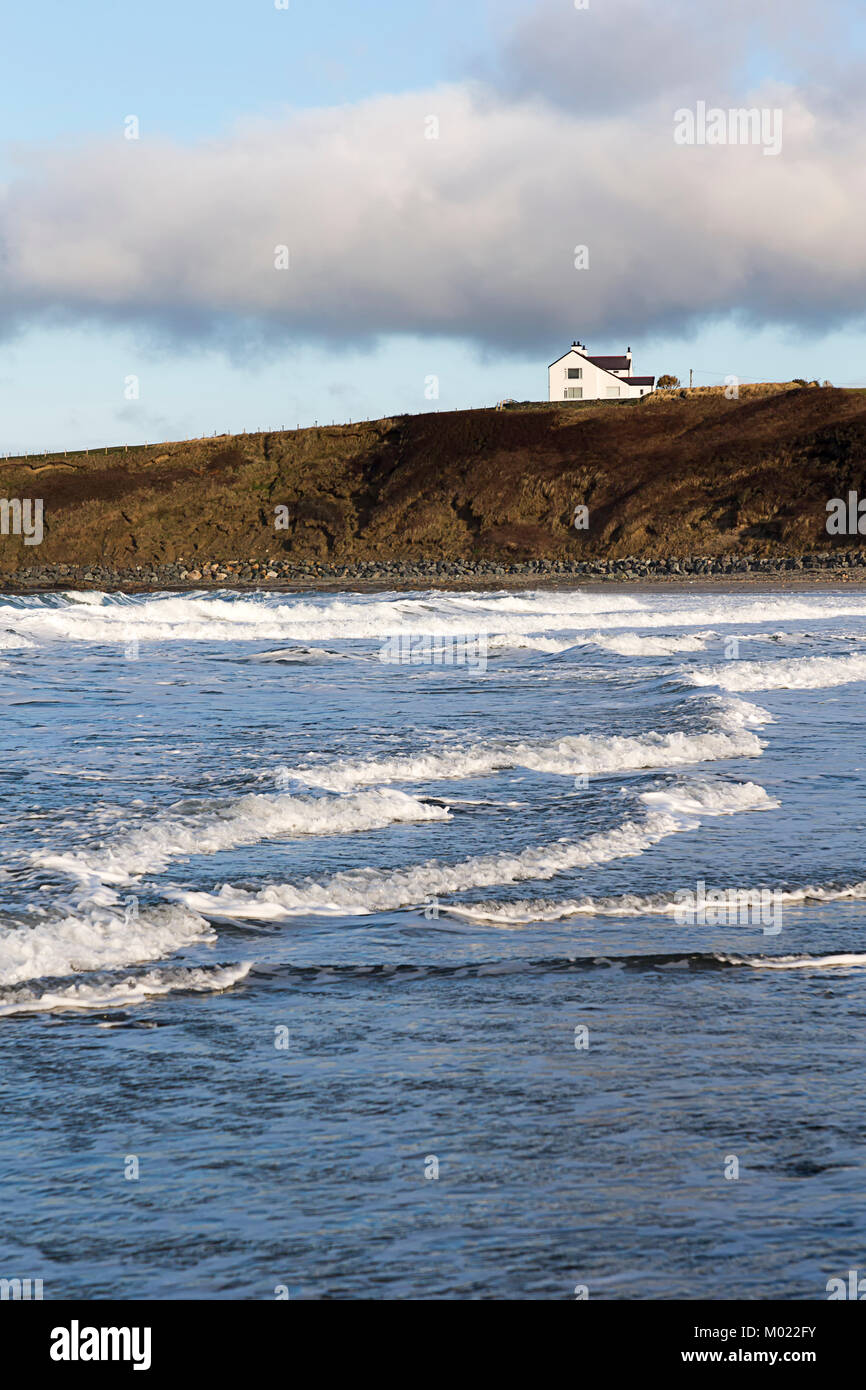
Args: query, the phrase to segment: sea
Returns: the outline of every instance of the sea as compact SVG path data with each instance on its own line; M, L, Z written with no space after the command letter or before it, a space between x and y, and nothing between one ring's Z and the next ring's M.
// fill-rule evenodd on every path
M850 588L553 588L534 591L57 593L0 598L0 1278L40 1280L44 1299L813 1300L866 1264L866 745L866 592Z

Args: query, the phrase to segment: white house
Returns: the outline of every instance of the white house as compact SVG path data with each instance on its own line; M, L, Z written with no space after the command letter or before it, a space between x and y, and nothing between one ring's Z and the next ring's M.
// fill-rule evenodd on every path
M632 355L630 347L624 356L589 356L585 345L574 342L568 352L549 366L549 401L576 400L632 399L644 396L654 389L655 377L632 376Z

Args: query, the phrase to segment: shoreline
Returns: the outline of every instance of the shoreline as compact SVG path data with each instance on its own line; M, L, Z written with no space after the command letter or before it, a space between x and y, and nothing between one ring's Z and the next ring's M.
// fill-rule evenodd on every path
M100 566L46 565L0 575L0 592L8 596L72 591L116 593L199 592L375 592L390 591L535 589L540 587L577 588L621 587L710 589L721 587L815 587L829 585L866 586L866 553L858 551L800 556L672 559L653 561L632 558L606 561L531 561L508 565L481 561L363 562L349 565L293 564L285 561L208 563L193 571L180 563L117 569Z

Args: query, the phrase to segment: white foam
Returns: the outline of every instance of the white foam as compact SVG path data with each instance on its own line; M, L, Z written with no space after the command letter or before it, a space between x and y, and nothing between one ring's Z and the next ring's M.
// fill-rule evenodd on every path
M271 662L305 664L326 660L342 660L346 658L344 653L336 652L320 647L313 647L299 643L292 646L256 653L253 659L262 662Z
M37 924L0 929L0 987L46 977L61 977L80 972L113 969L164 959L194 943L215 940L212 928L203 918L173 904L152 909L134 918L92 904L87 908L55 920L41 919Z
M634 632L628 632L613 636L604 636L597 633L586 639L607 651L626 656L661 656L684 652L705 651L706 639L695 635L669 636L643 636Z
M828 595L794 596L778 591L759 594L747 599L742 594L713 596L702 594L703 603L695 596L692 605L681 607L675 606L678 601L674 596L652 596L645 601L641 614L620 615L610 614L600 615L596 625L605 629L627 627L648 629L669 628L713 628L724 626L739 628L760 624L763 629L770 623L781 624L802 621L822 621L828 619L865 617L866 601L863 597L839 597Z
M277 921L300 915L362 915L409 906L472 889L533 879L544 880L570 870L598 865L622 858L638 856L665 837L697 827L704 816L727 815L749 810L769 810L778 805L755 783L718 785L695 784L676 793L645 793L640 799L653 808L642 820L631 820L577 842L562 840L515 854L507 852L474 857L452 865L432 861L396 872L362 869L340 872L323 883L273 884L253 894L226 884L215 894L174 890L171 896L212 921Z
M712 707L715 721L720 727L729 729L758 727L775 722L775 716L768 711L750 701L742 700L728 695L715 697L715 703Z
M678 817L700 817L704 815L732 814L738 811L776 809L780 803L757 784L750 782L735 784L701 783L645 792L640 799L652 808L664 811Z
M786 688L816 689L866 680L866 655L851 655L835 657L812 657L774 661L734 661L689 672L687 679L697 686L714 685L726 690L740 692Z
M712 710L715 729L699 733L649 733L638 736L573 735L554 740L511 743L501 740L375 759L346 759L303 767L281 767L278 774L285 783L293 781L334 792L345 792L361 786L379 786L396 782L427 783L435 781L486 777L501 770L519 768L560 776L599 775L627 771L695 765L705 762L760 756L764 745L748 726L768 722L772 716L745 701L718 702Z
M677 891L695 892L693 884L689 889L645 895L633 894L593 898L551 900L547 899L445 904L440 904L440 910L456 918L504 926L523 926L538 922L562 921L581 916L596 917L620 917L671 916L682 909L682 898L677 898ZM797 905L812 902L822 903L866 900L866 880L843 888L809 886L799 889L787 890L760 888L742 888L737 890L747 898L756 893L771 891L775 900L783 904Z
M65 595L61 604L34 596L0 607L0 622L12 629L40 638L57 638L102 643L122 643L134 636L141 641L209 641L375 639L398 634L460 634L508 630L516 633L571 626L571 621L640 612L640 604L630 596L597 594L446 594L433 592L403 596L395 594L305 597L292 595L233 597L222 594L175 595L167 594L131 599L125 596Z
M195 855L208 855L282 836L331 836L383 828L398 823L449 821L451 817L447 807L422 801L394 789L381 788L338 799L289 796L284 794L249 794L218 813L197 813L181 819L158 819L96 850L82 850L63 853L44 851L33 853L32 862L40 867L68 875L83 884L129 885L144 874L161 872L171 861Z
M140 641L301 641L380 639L401 635L493 634L510 640L573 633L566 645L617 629L629 629L628 644L643 630L705 629L723 625L750 626L866 616L866 600L855 596L815 595L796 596L777 591L746 599L742 594L696 595L687 607L674 595L625 595L603 590L539 590L520 594L477 592L322 596L272 595L233 597L227 593L136 597L96 594L65 595L61 600L32 596L0 604L0 625L35 640L62 640L121 644L135 637Z
M181 992L210 993L230 988L246 977L252 967L252 962L244 962L234 966L223 967L179 968L152 971L113 982L77 983L40 994L33 990L21 989L7 995L0 995L0 1016L39 1012L90 1011L125 1007L142 1002L150 998Z
M618 897L551 900L518 900L506 902L446 903L440 905L440 911L461 920L504 926L523 926L538 922L553 922L566 920L579 916L601 917L606 916L636 917L649 915L674 913L676 903L665 895L655 897L626 894Z
M512 634L496 633L487 637L488 651L494 652L498 650L512 651L517 650L533 650L548 654L558 654L571 649L579 642L575 637L565 639L516 633Z
M695 635L667 636L644 636L635 632L625 632L615 635L606 635L600 632L576 633L569 638L496 633L487 637L488 651L525 649L538 651L547 654L560 654L579 646L595 646L605 651L626 656L661 656L684 652L702 651L706 649L706 638Z
M721 957L730 963L747 965L753 968L760 969L791 970L796 969L815 969L819 970L858 967L866 967L866 953L841 953L817 957L803 957L789 956L767 957Z

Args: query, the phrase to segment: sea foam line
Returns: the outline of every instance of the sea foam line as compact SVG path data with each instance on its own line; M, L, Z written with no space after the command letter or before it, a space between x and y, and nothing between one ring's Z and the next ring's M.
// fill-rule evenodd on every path
M743 692L787 688L810 689L825 688L866 680L866 655L830 657L814 657L761 661L730 661L723 664L691 670L685 678L697 686L715 686L731 692Z
M166 895L212 921L282 921L298 915L362 915L412 906L471 889L528 880L545 880L572 869L589 867L640 854L667 837L699 826L703 817L732 814L743 811L770 810L779 805L759 786L751 782L719 785L703 784L644 794L638 799L651 809L642 820L627 820L618 826L576 842L562 840L515 854L506 852L473 857L452 865L433 860L401 871L385 872L367 868L340 872L324 882L305 881L299 885L272 884L256 893L224 885L217 894L173 889Z
M674 732L665 734L653 731L638 736L568 735L552 740L510 742L499 740L383 758L335 760L331 763L279 768L277 774L284 786L294 782L334 792L346 792L359 787L411 782L416 783L486 777L505 769L520 768L559 776L594 775L692 765L704 762L760 756L765 745L748 726L770 722L770 714L745 701L719 701L712 716L715 728L699 733Z
M129 885L144 875L163 871L171 861L196 855L208 855L282 836L332 836L383 828L396 823L442 822L452 819L447 807L423 802L400 791L382 788L343 798L292 797L284 794L249 794L219 813L198 813L182 819L162 819L127 834L97 850L81 850L63 853L42 850L32 855L32 862L40 867L64 874L85 885Z
M121 915L116 911L94 907L56 919L45 918L35 924L1 929L0 934L0 986L8 986L31 980L127 967L165 958L196 943L213 942L216 938L210 924L198 915L172 904L160 906L134 916Z
M78 983L39 993L30 989L19 989L0 995L0 1017L38 1012L89 1011L124 1007L143 1002L150 998L181 992L212 993L230 988L245 978L252 967L252 962L243 962L238 965L157 970L115 981Z
M579 916L598 917L617 917L672 916L682 909L676 891L651 894L625 894L606 897L552 900L548 899L476 902L468 904L440 903L440 911L458 919L505 926L523 926L538 922L565 921ZM774 898L781 903L793 905L815 902L822 903L866 900L866 880L841 888L808 887L787 890L743 888L736 890L745 900L762 891L772 891Z
M737 626L866 616L866 603L860 598L793 597L775 592L759 599L727 596L686 607L669 606L670 600L586 591L537 591L521 594L474 592L459 594L423 593L323 598L316 601L290 596L248 598L228 594L158 595L140 599L99 594L65 596L60 600L31 596L0 604L0 621L6 629L36 640L67 640L101 643L122 643L133 637L140 641L309 641L382 639L396 635L450 635L486 633L509 637L546 633L585 634L581 640L598 640L596 634L615 629L701 629L727 625Z

